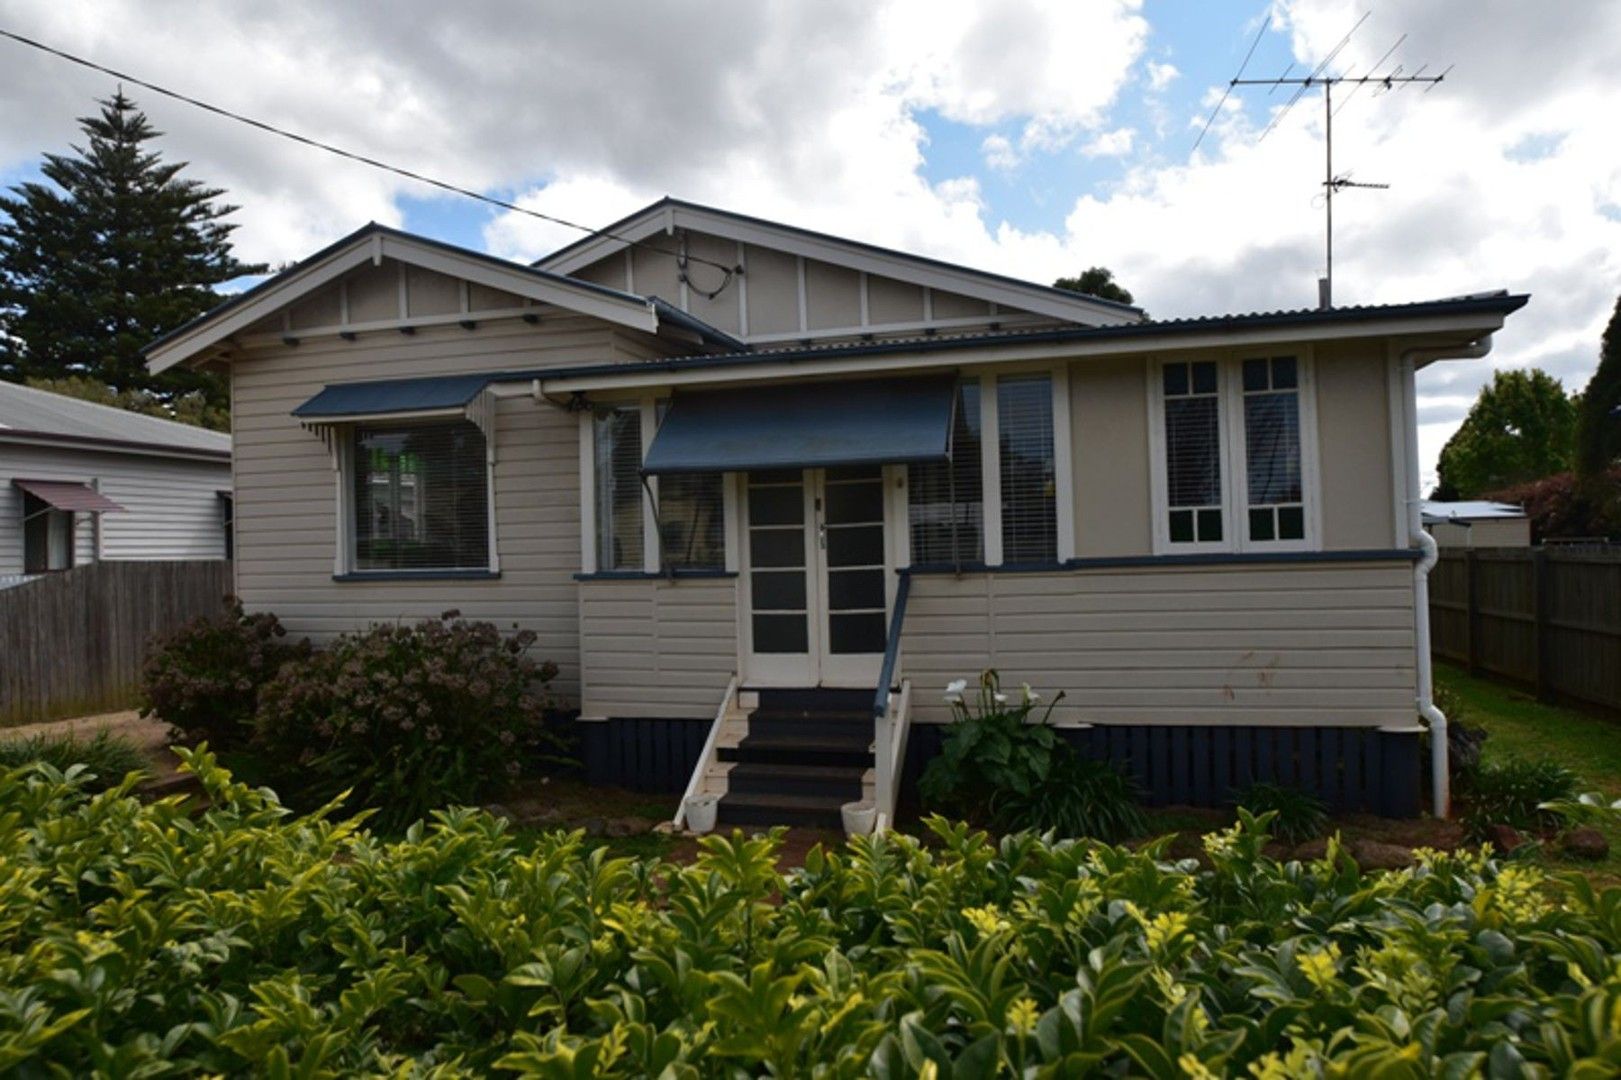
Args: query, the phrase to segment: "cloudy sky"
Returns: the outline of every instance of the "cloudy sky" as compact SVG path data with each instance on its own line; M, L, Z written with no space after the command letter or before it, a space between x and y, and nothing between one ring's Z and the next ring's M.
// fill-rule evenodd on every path
M1621 4L1594 0L1233 0L857 0L526 3L514 0L337 4L300 0L187 4L154 0L0 0L0 26L283 126L573 220L600 225L667 193L1042 281L1107 264L1156 317L1313 305L1322 262L1322 98L1313 90L1261 139L1288 96L1255 88L1228 98L1196 154L1193 141L1263 25L1250 76L1312 68L1367 13L1331 70L1362 75L1401 40L1381 70L1452 72L1436 91L1358 92L1335 117L1336 171L1390 190L1349 192L1336 205L1336 300L1342 304L1420 299L1504 287L1534 294L1499 339L1492 365L1543 367L1578 389L1595 366L1598 336L1621 285ZM134 89L165 137L162 147L240 203L240 255L273 263L296 259L370 219L512 257L532 259L577 234L352 165ZM65 148L109 79L0 40L0 184L34 176L41 150ZM1485 364L1436 365L1421 378L1426 468L1490 371Z

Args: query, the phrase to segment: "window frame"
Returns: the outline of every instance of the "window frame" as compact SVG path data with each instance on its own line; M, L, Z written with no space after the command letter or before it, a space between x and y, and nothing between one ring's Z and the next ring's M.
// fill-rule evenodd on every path
M452 413L384 415L348 423L333 432L337 479L338 532L334 576L346 580L415 578L428 580L496 576L500 573L497 530L495 470L496 456L493 424L481 423L463 410ZM479 430L485 441L484 466L483 472L486 503L486 557L483 567L363 568L358 566L358 508L354 491L357 469L355 457L357 430L362 427L386 427L393 428L446 426L463 422L469 423Z
M27 492L21 492L21 540L24 574L42 574L59 573L74 568L78 563L78 529L77 514L72 511L62 510ZM66 543L66 563L62 566L51 566L51 526L54 521L65 521ZM45 566L30 566L28 562L30 528L42 530L44 534L42 544ZM30 501L40 504L42 508L32 513L28 509Z
M1321 551L1321 500L1313 349L1307 345L1154 357L1147 366L1153 553L1157 555ZM1248 534L1247 452L1242 361L1292 355L1296 360L1304 536L1298 540L1251 540ZM1165 418L1164 369L1167 365L1212 361L1217 365L1217 415L1221 428L1218 439L1222 539L1218 541L1171 541L1169 533L1168 451Z

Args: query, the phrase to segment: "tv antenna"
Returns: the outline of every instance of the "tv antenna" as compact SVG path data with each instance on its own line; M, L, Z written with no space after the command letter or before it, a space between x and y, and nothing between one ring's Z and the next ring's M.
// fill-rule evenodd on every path
M1325 214L1325 275L1319 281L1319 306L1325 309L1332 306L1333 267L1333 202L1335 194L1346 189L1388 189L1389 184L1352 182L1349 175L1336 176L1333 164L1333 117L1365 86L1373 85L1380 94L1404 89L1412 84L1425 84L1427 93L1443 81L1452 70L1451 65L1437 75L1426 75L1427 64L1408 75L1401 64L1387 71L1379 71L1407 38L1404 33L1367 72L1361 76L1327 74L1328 69L1371 13L1364 13L1331 51L1307 75L1290 77L1293 63L1277 78L1247 79L1242 76L1261 38L1271 25L1270 15L1263 23L1243 62L1207 121L1194 145L1195 151L1228 97L1237 88L1249 86L1267 86L1269 94L1284 86L1294 86L1295 92L1263 131L1257 141L1264 140L1281 122L1298 101L1313 87L1322 87L1325 124L1325 171L1322 183ZM1351 86L1350 91L1335 109L1333 98L1335 86Z

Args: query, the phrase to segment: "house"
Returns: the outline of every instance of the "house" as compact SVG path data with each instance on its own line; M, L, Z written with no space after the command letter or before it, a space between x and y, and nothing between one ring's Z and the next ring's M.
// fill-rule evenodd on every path
M229 435L0 381L0 588L45 573L101 560L220 559L230 557L231 457Z
M233 387L239 595L300 634L323 635L449 609L538 632L538 652L561 666L554 690L578 705L592 775L687 793L682 805L738 822L837 821L846 802L860 816L887 815L952 716L941 696L947 681L994 666L1007 683L1066 693L1052 718L1079 747L1130 769L1154 800L1215 803L1248 778L1270 778L1318 791L1336 805L1410 814L1419 808L1421 732L1446 724L1430 700L1426 581L1435 546L1420 526L1413 372L1433 362L1486 355L1493 334L1528 298L1498 292L1425 302L1149 321L1133 307L668 198L527 267L376 225L366 226L149 346L152 370L183 364L229 371ZM1445 737L1431 759L1440 808L1446 808Z
M1532 543L1530 521L1522 507L1486 500L1456 501L1424 500L1421 519L1425 528L1442 548L1477 548L1530 547Z

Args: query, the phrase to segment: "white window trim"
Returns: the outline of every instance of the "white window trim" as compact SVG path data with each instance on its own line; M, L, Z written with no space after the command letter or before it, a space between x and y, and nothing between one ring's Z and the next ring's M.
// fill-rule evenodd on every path
M323 427L321 432L332 458L335 483L335 506L337 517L335 532L334 576L357 578L370 577L387 578L410 574L430 579L435 576L474 573L498 574L500 570L496 524L496 439L492 399L483 403L491 412L477 417L464 413L459 417L435 416L380 416L372 419ZM356 514L352 491L355 472L355 429L363 423L389 422L398 423L419 419L425 424L452 422L458 418L465 419L479 427L486 440L484 473L486 490L487 548L485 565L481 567L437 567L396 569L358 568Z
M1266 356L1293 355L1297 358L1304 534L1301 540L1253 541L1247 538L1248 518L1242 361L1263 354L1257 350L1215 356L1172 356L1156 358L1147 365L1153 553L1157 555L1211 553L1317 551L1321 549L1321 505L1314 358L1309 345L1292 349L1276 348L1263 351ZM1212 359L1217 365L1218 418L1222 428L1218 442L1220 457L1220 502L1223 540L1217 541L1172 542L1169 536L1169 511L1166 479L1167 453L1164 415L1163 368L1168 364L1187 363Z

